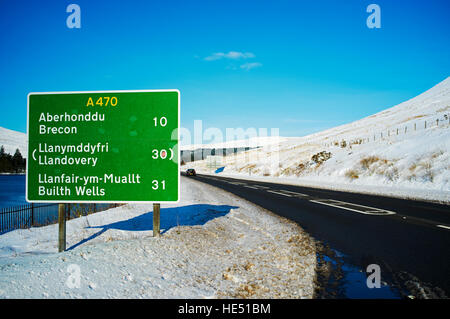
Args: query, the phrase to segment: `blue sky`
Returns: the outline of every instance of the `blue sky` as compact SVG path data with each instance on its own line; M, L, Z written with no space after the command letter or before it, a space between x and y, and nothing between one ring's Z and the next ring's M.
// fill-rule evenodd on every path
M402 0L380 1L343 0L338 1L113 1L0 1L0 126L26 132L26 97L28 92L147 89L179 89L181 93L181 125L191 130L195 119L203 119L203 127L218 127L224 131L228 127L278 127L282 136L300 136L362 118L411 98L430 88L450 75L450 20L448 16L450 5L447 0L411 1ZM81 7L81 29L69 29L66 25L66 8L72 2ZM381 7L381 29L369 29L366 25L367 7L372 2Z

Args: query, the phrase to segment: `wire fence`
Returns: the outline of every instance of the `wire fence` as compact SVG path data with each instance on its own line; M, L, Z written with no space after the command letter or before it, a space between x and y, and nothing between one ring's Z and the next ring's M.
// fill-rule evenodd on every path
M450 115L445 114L439 118L431 119L429 118L425 120L409 123L402 126L393 127L387 128L385 130L362 137L358 137L347 140L346 139L338 140L323 145L327 147L334 146L339 146L343 148L348 147L352 145L358 144L362 144L384 140L390 140L394 138L413 133L418 131L430 129L435 128L450 128Z
M28 204L16 206L14 207L0 208L0 234L17 229L25 229L27 228L44 226L57 223L58 221L58 203L53 204ZM116 207L123 204L81 204L64 204L66 209L66 219L71 219L106 210L110 208Z

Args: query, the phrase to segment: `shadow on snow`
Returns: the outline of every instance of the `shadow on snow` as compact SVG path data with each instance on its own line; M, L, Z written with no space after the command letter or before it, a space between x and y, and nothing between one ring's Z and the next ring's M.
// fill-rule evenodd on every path
M161 233L165 233L170 229L177 226L186 226L203 225L210 220L223 216L229 213L231 209L237 209L238 206L199 204L185 206L168 208L160 208L160 223ZM67 250L71 250L101 235L109 229L113 229L125 231L149 231L153 229L153 212L151 211L130 219L99 226L93 226L87 228L98 228L102 230L81 241L68 248Z

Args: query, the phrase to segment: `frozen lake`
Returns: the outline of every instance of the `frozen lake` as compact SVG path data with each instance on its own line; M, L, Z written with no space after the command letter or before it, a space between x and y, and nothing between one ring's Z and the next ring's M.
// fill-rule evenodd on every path
M0 175L0 208L9 207L26 204L25 195L25 179L26 179L25 175Z

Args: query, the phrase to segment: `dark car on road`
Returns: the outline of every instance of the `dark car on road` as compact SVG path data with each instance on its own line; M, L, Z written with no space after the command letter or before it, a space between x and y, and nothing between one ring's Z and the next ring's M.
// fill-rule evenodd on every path
M186 174L188 176L196 176L196 171L193 169L187 169Z

